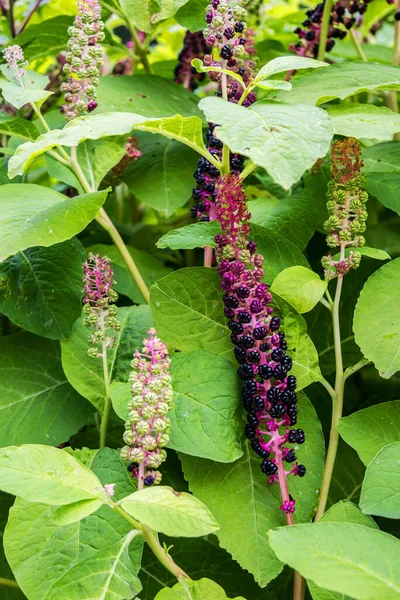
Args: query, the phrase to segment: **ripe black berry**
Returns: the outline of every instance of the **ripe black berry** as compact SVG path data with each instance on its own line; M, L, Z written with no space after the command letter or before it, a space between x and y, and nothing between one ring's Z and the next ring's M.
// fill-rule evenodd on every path
M291 443L297 443L297 430L293 429L295 430L290 430L288 434L288 442Z
M269 365L264 364L259 366L258 371L259 374L262 379L267 380L272 376L273 370Z
M258 327L254 328L253 333L255 339L258 340L262 340L266 337L267 333L267 332L266 328L261 326L262 327Z
M247 356L247 358L249 362L254 364L258 364L261 358L261 356L259 352L255 351L250 351Z
M264 460L261 464L261 471L267 475L272 475L276 473L278 469L277 465L271 460Z
M138 463L134 462L132 462L128 465L127 469L130 473L131 472L138 468L139 467Z
M234 28L237 33L242 33L244 29L244 23L242 22L236 22Z
M306 473L306 468L303 464L299 464L301 465L298 465L297 473L299 477L303 477Z
M290 420L290 425L292 426L296 425L297 421L297 415L295 414L289 416Z
M282 416L284 414L285 410L284 406L281 404L273 404L269 410L270 416L273 418L278 418Z
M235 296L225 295L223 298L223 303L224 301L225 305L233 309L235 309L239 306L239 302Z
M302 429L298 429L297 432L297 440L296 440L298 444L303 444L305 441L305 435L303 430Z
M233 54L233 48L229 45L227 44L222 47L220 52L221 58L227 60L231 58Z
M282 356L281 362L282 366L288 371L291 370L292 366L292 358L289 356L284 356L283 358Z
M287 388L290 390L294 390L296 389L297 381L295 376L293 375L289 375L287 378Z
M248 348L252 348L254 345L254 341L252 337L248 336L241 336L240 338L239 336L237 343L240 347L250 349Z
M241 170L243 167L243 161L238 157L233 156L230 162L232 171L233 170Z
M286 462L290 463L294 462L297 458L294 451L292 450L290 450L287 454L285 459L286 461Z
M280 325L280 319L277 317L273 317L270 322L270 327L271 331L275 331L279 329Z
M245 381L243 385L243 391L245 394L252 395L256 394L257 390L257 386L255 381Z
M246 424L245 429L245 437L251 440L255 438L256 436L256 432L254 427L249 425L250 424Z
M247 364L243 364L237 371L239 376L241 380L247 380L252 379L254 375L253 370L251 366Z
M248 287L244 286L240 286L236 291L238 297L242 299L245 299L249 297L250 293L250 291Z
M263 409L264 411L264 401L262 397L260 396L254 396L256 397L252 398L251 405L253 410L259 412L261 412Z
M273 375L275 378L276 379L282 381L285 377L286 373L286 369L281 365L279 365L275 367L273 371Z
M234 350L235 357L240 364L244 363L246 360L247 355L246 350L237 346L236 346Z
M224 316L227 318L231 319L235 316L235 312L231 309L227 307L225 307L224 310Z
M262 342L260 345L260 350L263 352L267 352L270 348L269 343L267 342Z
M267 398L270 402L275 403L279 400L280 396L280 392L279 392L278 388L272 387L267 392Z
M155 480L153 476L150 475L144 478L144 485L147 486L151 486L153 485Z
M251 322L252 317L251 316L248 312L242 311L240 311L237 316L239 322L242 323L247 323Z
M274 361L280 361L282 357L283 359L284 353L280 348L277 348L273 350L271 354L271 359Z
M258 419L255 413L251 412L249 412L247 416L247 420L249 425L252 426L254 426L258 425Z

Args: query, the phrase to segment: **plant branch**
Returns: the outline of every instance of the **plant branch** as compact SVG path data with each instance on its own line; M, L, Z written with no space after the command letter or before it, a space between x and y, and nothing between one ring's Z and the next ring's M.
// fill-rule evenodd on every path
M9 579L0 577L0 586L12 587L15 588L19 589L19 587L18 583L14 580Z
M331 397L334 402L336 399L335 391L334 389L328 381L323 377L317 381L327 390Z
M9 22L11 37L14 38L16 37L15 25L14 14L14 0L9 0L9 10L8 12Z
M361 45L359 38L356 31L355 30L351 28L350 31L350 37L353 44L360 59L364 62L368 62L368 60Z
M371 363L371 361L365 358L362 358L359 362L352 366L347 368L344 373L344 379L345 381L353 374L364 367Z
M326 45L328 37L328 32L330 23L330 19L333 5L333 0L325 0L325 2L320 33L320 37L318 53L317 59L324 62L326 50Z
M251 160L250 160L239 176L242 181L243 181L256 169L258 165L257 165Z
M332 309L331 304L323 297L320 299L320 303L323 304L331 313Z
M36 11L39 7L43 0L37 0L35 4L28 14L19 31L18 34L19 35L23 32L31 18Z
M153 70L149 62L147 49L143 46L139 39L137 31L135 26L130 22L129 18L125 16L129 31L131 35L134 42L134 49L139 57L142 64L145 70L148 74L152 74Z

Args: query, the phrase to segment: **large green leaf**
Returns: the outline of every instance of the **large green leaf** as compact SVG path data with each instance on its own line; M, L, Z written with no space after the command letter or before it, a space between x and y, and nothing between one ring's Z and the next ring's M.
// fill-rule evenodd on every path
M389 173L395 171L400 173L400 141L393 141L377 144L363 148L362 157L363 155L364 171L369 177L369 173L385 172Z
M400 182L400 173L393 169L394 172L386 172L382 171L375 173L374 171L367 174L366 190L370 194L374 196L386 207L394 211L400 216L400 201L398 193Z
M364 464L368 465L379 451L386 445L396 442L400 439L400 400L396 400L375 405L356 412L347 417L340 419L338 427L340 434L345 441L357 451Z
M142 31L149 32L153 29L150 22L151 15L150 10L150 0L120 0L119 3L124 14L132 24Z
M160 11L153 14L152 19L151 18L152 23L157 23L163 20L173 17L178 10L188 2L188 0L161 0L159 4L160 4Z
M11 446L0 449L0 486L2 490L33 502L42 502L53 505L59 505L68 504L87 499L99 499L106 503L107 496L96 476L86 467L69 454L53 447L36 444L27 444L20 446Z
M400 305L398 301L400 290L400 257L384 265L368 279L361 293L356 306L353 325L356 341L366 358L373 361L383 378L388 378L400 369ZM374 326L370 328L373 321Z
M220 223L216 220L206 222L200 222L187 225L178 229L171 230L161 237L156 244L158 248L184 249L203 248L206 246L215 247L216 245L214 240L215 236L220 230Z
M79 145L77 152L77 159L87 179L91 184L93 189L98 189L104 178L111 169L120 162L126 153L124 142L125 136L115 136L102 138L95 140L88 140ZM60 163L56 163L58 167L64 167ZM70 171L72 178L76 176ZM52 157L46 157L52 159Z
M294 104L302 103L317 104L322 104L336 98L344 99L352 95L365 91L388 89L400 89L400 75L397 68L380 64L355 62L342 62L331 65L328 69L318 69L309 73L302 74L297 78L292 79L293 89L289 92L280 91L275 95L276 99Z
M47 247L69 239L84 229L95 217L107 197L107 191L96 192L75 197L69 198L52 189L32 184L9 184L0 187L0 226L2 233L0 244L0 261L20 251L33 246L42 246Z
M215 135L233 151L251 158L255 164L264 167L271 177L285 189L289 189L317 160L327 154L333 134L331 122L325 111L306 105L299 104L295 106L268 101L259 102L249 108L226 102L223 98L209 97L201 100L200 105L208 120L220 126L215 129ZM318 121L318 128L314 125Z
M68 27L72 25L73 20L71 16L61 15L37 23L31 24L21 34L17 36L14 43L18 44L23 48L25 58L31 60L51 56L52 54L57 55L59 52L64 51L68 40Z
M170 447L187 454L222 462L231 462L239 458L243 453L238 439L241 435L241 425L238 421L237 414L239 391L239 382L236 376L236 367L226 358L201 349L193 352L176 354L172 358L171 369L172 383L174 391L174 400L170 414L171 422L171 436Z
M196 116L203 118L202 114L198 107L198 99L196 95L177 84L160 76L148 74L144 75L122 76L117 78L114 76L102 77L97 91L98 106L96 112L124 111L133 112L151 118L173 117L178 114L184 117ZM140 3L140 11L143 11L143 0L133 0ZM131 2L132 0L124 0Z
M1 541L0 546L0 577L10 581L10 585L1 587L2 600L26 600L26 597L19 588L11 569L6 560L4 550L3 544ZM8 519L9 511L15 499L14 497L6 493L0 492L0 538L2 540L5 527Z
M64 442L87 422L94 409L70 386L63 372L61 365L59 344L24 332L1 338L0 344L0 387L1 391L0 410L1 417L0 436L0 446L28 443L38 443L56 445Z
M124 173L123 178L136 198L168 216L173 214L175 210L186 203L191 196L193 185L193 174L196 168L198 157L197 153L174 140L148 134L138 135L140 151L144 154L139 159L131 163Z
M5 535L6 556L22 589L30 600L49 600L93 598L107 600L130 600L140 589L136 576L140 567L141 551L143 543L141 537L134 537L127 552L128 544L133 533L131 525L115 512L105 507L79 522L64 527L53 523L53 516L60 509L41 504L31 503L18 498L11 512ZM133 491L126 468L120 460L118 451L106 449L97 453L88 463L103 484L115 483L115 500L119 500Z
M88 356L88 338L91 333L90 329L84 325L83 316L75 322L70 338L61 342L63 368L66 376L73 387L86 398L101 412L103 408L105 392L102 361ZM115 338L114 347L107 351L110 380L127 381L131 368L130 364L135 350L142 348L142 340L151 325L149 310L148 306L143 305L119 308L117 317L121 325L120 331L108 333Z
M269 541L278 558L321 587L349 595L357 600L396 600L400 593L400 566L397 558L400 551L400 541L387 534L363 525L348 523L319 523L298 525L291 527L283 527L269 533Z
M133 129L154 133L158 133L168 138L179 141L207 157L212 162L216 162L212 155L205 149L202 133L202 122L200 118L195 116L185 118L178 114L173 117L157 119L149 119L138 114L127 112L111 112L80 117L72 120L61 130L55 129L40 136L33 142L26 142L18 147L9 162L9 177L12 178L19 174L23 174L36 157L57 146L75 147L86 140L95 140L105 137L128 134Z
M0 80L0 89L5 100L17 109L21 109L25 105L29 103L36 103L39 107L53 92L43 89L49 84L49 78L34 71L29 70L22 77L23 86L13 78L13 73L8 70L7 66L3 65L0 68L4 75L7 77L8 81Z
M204 578L198 581L191 581L188 583L178 583L172 588L167 588L159 592L154 600L187 600L189 592L191 600L228 600L223 588L211 580ZM246 600L242 597L235 597L234 600Z
M314 69L322 67L328 67L330 64L320 61L311 58L293 55L283 56L271 60L259 70L255 77L255 81L261 81L276 74L292 70L309 69Z
M277 294L285 300L301 314L310 311L320 300L324 294L327 286L326 282L320 279L319 275L304 267L300 266L295 266L284 270L275 278L271 287L271 291Z
M34 140L39 136L39 132L35 125L31 121L18 117L14 117L7 113L0 111L0 133L2 134L14 136L24 140Z
M400 518L400 442L396 442L383 447L368 466L366 472L361 494L360 503L360 507L364 513L396 519Z
M327 111L332 121L335 134L340 135L366 139L383 140L391 140L394 134L400 131L400 118L398 114L387 108L372 105L356 104L352 105L344 104L329 106Z
M184 27L188 29L192 32L196 32L204 28L204 16L206 12L206 8L208 4L208 0L188 0L178 11L175 16L175 20Z
M356 452L341 440L340 440L332 477L329 493L328 502L328 506L336 503L344 499L358 504L363 478L365 473L365 468L358 456Z
M161 338L173 349L187 351L202 349L221 354L232 354L232 344L230 340L230 331L226 325L223 313L222 294L220 287L220 279L218 273L211 269L199 267L181 269L174 272L160 280L151 288L151 308L154 324L158 331Z
M125 498L121 503L122 508L129 514L154 530L173 537L200 537L214 532L219 529L218 524L207 507L191 494L176 491L168 486L157 486L137 491Z
M54 245L50 248L36 247L22 251L0 264L0 310L12 321L21 327L39 335L53 339L65 339L70 333L75 320L80 316L81 310L82 282L82 264L86 258L83 246L77 239L74 239Z
M114 272L114 277L116 281L115 290L119 293L129 297L135 303L139 304L144 303L144 299L130 273L117 247L104 244L97 244L88 248L87 251L110 258ZM144 251L127 246L128 250L139 270L148 288L149 288L159 279L171 272L171 268L165 267L162 261L149 253Z
M276 558L269 545L266 533L268 529L282 525L285 521L283 513L279 508L281 503L279 485L268 485L267 479L260 469L260 458L245 445L243 457L233 464L220 464L202 459L181 455L185 476L193 493L208 506L220 525L218 536L222 547L226 549L241 566L252 573L259 584L263 587L282 570L282 565ZM305 430L307 442L295 450L299 460L307 466L307 474L304 479L289 477L289 489L296 501L295 521L307 521L311 519L317 502L322 477L324 444L320 425L311 404L301 392L299 398L299 415L298 426Z

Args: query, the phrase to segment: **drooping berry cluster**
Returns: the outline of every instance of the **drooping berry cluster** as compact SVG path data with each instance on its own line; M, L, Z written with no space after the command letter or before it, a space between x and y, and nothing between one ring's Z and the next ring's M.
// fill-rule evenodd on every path
M294 450L288 448L287 444L303 444L304 432L300 429L288 429L297 424L297 412L296 377L288 374L292 366L292 358L286 354L287 346L284 333L280 331L280 321L271 305L272 297L267 284L262 282L264 275L263 264L264 258L256 252L256 243L246 240L249 233L249 214L246 207L246 198L238 175L222 176L216 187L217 202L216 213L223 232L215 237L218 271L222 279L221 287L225 293L223 299L225 306L224 314L229 320L228 325L232 333L230 338L235 346L234 354L239 364L238 374L243 383L242 399L247 415L246 435L254 451L262 458L261 469L268 477L268 483L279 482L282 493L282 510L288 514L294 512L294 501L288 495L286 477L290 474L304 476L306 471L304 465L298 464ZM286 472L283 460L292 465Z
M248 4L248 0L212 0L212 3L207 6L206 19L207 26L204 30L204 36L206 41L207 47L214 49L214 58L223 62L224 67L228 66L230 68L235 65L235 58L243 56L245 52L244 46L247 41L242 35L246 28L246 23L244 22L247 12L244 6ZM210 60L214 59L209 55Z
M344 39L348 31L354 26L360 26L368 4L372 0L339 0L334 6L331 14L326 45L326 52L331 51L335 44L335 39ZM299 36L299 42L290 45L288 49L295 52L300 56L308 56L313 58L317 58L318 54L322 20L325 3L325 0L317 5L315 9L310 9L306 11L307 18L303 21L301 27L297 27L294 32Z
M139 487L161 483L161 474L157 469L166 458L166 452L164 448L169 442L170 421L167 415L171 407L173 396L170 372L170 363L167 346L156 336L156 331L152 329L148 331L149 337L144 339L142 353L136 350L132 363L133 370L128 378L131 384L132 398L128 405L129 417L125 424L124 442L128 444L121 449L121 459L131 461L128 467L128 471L137 478Z
M193 33L188 30L185 35L183 43L183 47L178 56L178 62L175 69L175 82L182 85L187 89L193 91L198 87L199 83L203 81L205 77L205 73L199 73L191 64L192 60L196 58L203 59L208 50L204 39L203 32L199 31Z
M26 73L26 67L28 63L25 59L22 48L18 45L13 45L5 48L3 52L3 56L6 61L9 73L15 80L19 85L22 85L22 78Z
M88 355L94 358L102 358L107 351L107 349L112 347L114 343L114 337L106 335L106 330L110 329L116 331L120 330L120 324L116 318L117 310L115 303L119 296L112 288L115 284L111 262L107 257L101 257L98 255L89 254L88 259L83 265L84 302L85 324L96 331L89 338L89 344Z
M366 229L366 221L368 216L365 206L368 199L368 194L363 188L365 184L365 177L361 171L363 164L361 157L361 145L354 137L333 142L331 156L331 167L332 179L328 184L327 201L327 208L330 215L324 226L328 234L327 243L330 248L340 248L340 255L339 260L334 260L330 254L322 259L322 264L325 270L325 278L329 280L339 275L344 275L352 268L356 268L360 265L361 254L353 249L361 247L365 244L365 239L362 234ZM351 250L346 257L346 249Z
M66 62L63 71L69 75L69 80L61 85L62 91L66 92L65 97L66 102L61 109L67 119L73 118L82 113L91 112L97 107L96 99L96 88L99 83L100 69L103 64L103 51L100 43L104 38L104 25L101 19L101 6L97 0L78 0L78 12L73 25L68 30L70 38L67 44Z

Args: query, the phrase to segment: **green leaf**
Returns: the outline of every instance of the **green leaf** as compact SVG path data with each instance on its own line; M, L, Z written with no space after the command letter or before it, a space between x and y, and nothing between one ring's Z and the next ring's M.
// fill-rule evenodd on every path
M83 500L59 507L54 514L52 520L55 525L64 526L77 522L97 511L105 503L99 499L90 499L88 500Z
M125 156L126 152L124 145L124 137L116 137L103 138L96 140L89 140L79 145L77 152L77 157L79 164L83 171L87 179L91 184L93 189L97 189L109 171Z
M200 101L200 107L204 110L207 120L220 125L215 130L215 135L233 151L239 153L252 159L254 163L265 168L271 177L285 189L289 189L302 176L306 169L311 168L318 158L324 157L328 152L333 133L331 123L325 111L300 104L295 106L268 101L259 102L248 108L227 102L221 98L209 97ZM315 127L316 120L320 126ZM296 152L291 151L295 146Z
M259 81L255 82L255 86L267 91L278 90L292 90L292 85L290 82L278 80L267 79L263 81Z
M257 245L258 252L265 257L265 261L263 265L266 281L271 281L282 271L290 267L298 265L305 267L309 266L307 261L304 255L294 241L281 234L280 228L274 231L272 227L264 228L257 225L252 225L250 235Z
M230 338L230 331L226 325L222 305L222 293L220 289L220 278L216 270L200 267L179 269L158 281L150 290L150 300L153 322L160 336L170 348L185 351L200 349L208 350L218 354L230 355L232 351L232 344Z
M365 187L368 193L376 197L385 207L394 211L400 216L400 202L398 192L400 181L400 173L395 171L391 173L387 172L369 172L367 176L367 181Z
M87 251L110 258L114 272L114 276L117 283L114 287L117 292L126 296L136 304L144 303L144 299L126 266L126 264L116 246L112 246L104 244L97 244L88 248ZM146 284L149 288L159 279L165 276L173 270L164 266L163 262L159 259L144 251L127 246L128 250L139 270Z
M353 327L356 341L365 357L373 362L383 378L388 378L400 369L400 306L398 300L400 289L400 257L384 265L368 279L360 295L355 309ZM374 326L370 328L373 321Z
M23 332L1 338L0 343L0 387L2 391L0 402L1 425L0 430L0 446L28 443L38 443L56 445L64 442L86 423L93 411L92 407L70 386L63 372L61 365L59 344L53 341L40 338L26 332Z
M252 573L259 585L264 586L279 574L283 566L276 558L269 545L266 533L268 529L282 525L286 519L279 508L281 503L279 485L268 485L265 475L261 472L259 457L245 445L243 457L233 464L222 464L198 458L181 455L184 472L192 492L207 505L217 520L221 528L218 534L220 545L227 550L242 567ZM299 521L310 520L314 512L322 479L324 444L321 428L312 405L303 393L299 393L299 415L298 426L305 431L307 443L295 449L299 461L307 465L307 477L303 479L289 477L289 491L296 500L296 516Z
M301 266L295 266L284 270L275 278L271 287L271 291L277 294L285 300L301 314L310 311L320 300L324 295L327 285L325 281L321 280L319 276L311 270Z
M11 512L5 535L5 547L7 558L22 589L30 600L49 600L93 598L108 600L129 600L136 595L140 585L136 577L139 569L143 542L141 536L136 537L129 543L129 539L134 532L131 525L115 512L106 506L79 522L64 526L57 525L52 521L59 508L28 502L18 498ZM89 465L100 479L102 485L115 483L115 500L121 499L133 490L127 469L120 460L118 450L104 449L96 454Z
M171 362L171 373L174 392L174 400L170 414L171 422L171 440L169 446L178 451L191 455L222 462L233 462L243 454L239 441L242 427L237 418L238 400L240 391L235 366L226 358L201 349L193 352L174 355Z
M388 108L362 104L349 105L345 104L329 106L327 111L332 121L335 134L340 135L366 139L383 140L388 140L392 139L394 134L400 131L400 119L399 115Z
M107 497L99 481L95 475L69 454L49 446L27 444L20 446L11 446L0 449L0 488L4 491L21 497L32 502L43 502L47 504L61 505L73 503L85 499L99 499L106 503Z
M396 400L372 406L354 413L339 420L338 429L342 438L357 451L364 464L368 465L379 451L386 445L396 442L400 439L400 400Z
M229 600L222 587L221 587L213 581L205 578L198 581L191 581L187 583L178 583L172 588L166 588L158 593L154 600L187 600L189 593L191 600ZM233 600L246 600L242 597L237 597Z
M344 499L357 503L359 499L361 487L365 472L365 467L358 457L357 453L341 440L340 440L329 492L328 504L334 504Z
M344 99L364 91L400 88L400 76L397 68L380 64L360 62L342 62L331 65L327 70L318 70L304 74L292 80L293 89L289 92L278 92L275 96L278 100L295 104L301 103L322 104L336 98Z
M31 24L19 35L15 38L14 43L20 45L23 49L25 58L29 61L40 58L46 58L52 55L56 55L60 52L65 50L68 39L68 27L72 25L73 21L72 17L65 15L61 15L37 23Z
M26 184L8 184L0 187L0 226L2 233L0 244L0 261L8 257L33 246L41 246L48 247L60 242L67 240L83 230L95 217L107 197L107 191L96 192L71 198L65 196L54 190L37 185L24 183Z
M13 496L0 492L0 512L1 516L0 525L0 535L3 539L3 532L7 522L9 511L15 499ZM4 551L3 542L0 545L0 577L7 579L14 583L16 585L14 574L12 573L11 569L6 560ZM3 585L1 589L2 596L2 600L26 600L26 597L18 587L6 586Z
M203 248L206 246L215 247L215 243L214 238L220 230L220 226L217 220L206 222L200 222L187 225L178 229L171 230L161 237L156 244L158 248L183 249Z
M400 156L399 152L400 148L400 141L394 141L386 142L363 148L362 154L364 165L364 171L369 178L369 173L374 174L380 172L385 172L389 173L394 172L400 172Z
M188 29L192 32L196 32L204 28L204 17L208 3L208 0L188 0L177 12L175 16L175 20L184 27Z
M23 174L36 158L45 152L59 145L70 147L74 147L87 140L93 140L114 135L124 135L135 129L152 133L158 133L166 137L183 143L205 156L214 164L218 164L215 158L205 149L202 133L202 120L195 116L186 118L179 115L173 117L160 119L150 119L134 113L121 112L119 113L103 113L76 118L69 122L62 130L56 129L41 135L33 142L27 142L18 147L9 162L9 177L12 178L19 174Z
M391 259L390 255L385 251L380 249L367 247L366 245L356 250L362 255L376 260L386 260ZM339 260L340 256L340 253L338 253L332 258L335 260ZM351 250L345 250L345 257L347 257Z
M39 132L35 125L31 121L18 117L14 117L7 113L0 111L0 132L1 134L14 136L26 140L34 140L39 136Z
M183 117L197 116L203 120L203 115L199 109L197 96L180 85L156 75L142 74L144 75L122 76L118 77L112 76L101 77L97 92L97 99L98 105L96 113L113 112L130 112L143 115L147 118L159 118L172 117L179 114ZM140 11L143 11L143 0L132 0L140 3ZM202 18L204 23L204 12Z
M395 519L400 518L400 442L396 442L383 447L368 466L366 472L361 493L360 503L360 507L364 513Z
M102 361L88 356L88 338L92 330L85 326L82 317L75 322L70 338L61 343L63 369L68 380L75 389L86 398L101 412L103 411L105 392ZM151 325L149 310L148 306L143 305L119 308L117 318L121 324L120 332L109 331L109 333L115 340L114 347L107 352L110 380L127 381L131 369L130 365L134 351L142 348L142 340Z
M29 103L36 103L39 107L53 92L44 89L49 82L49 78L34 71L27 70L26 75L22 76L23 87L11 76L7 66L3 65L0 69L9 81L0 80L0 88L5 100L17 109L21 109L25 105Z
M54 245L50 248L38 247L30 248L13 256L0 264L0 310L12 321L21 327L39 335L53 339L65 339L70 333L74 323L81 313L82 281L82 264L85 259L84 246L74 237L69 241Z
M178 10L180 8L188 2L188 0L161 0L160 5L161 10L157 13L153 14L151 20L152 23L157 23L163 20L173 17Z
M271 60L261 68L255 77L255 81L261 81L275 74L293 70L308 69L314 69L322 67L329 67L328 63L310 58L291 55L289 56L281 56Z
M207 507L200 501L189 493L177 492L168 486L156 486L135 492L121 501L120 505L129 514L154 530L173 537L200 537L217 531L220 527Z
M124 15L128 18L129 22L140 30L146 32L146 33L151 32L152 28L150 21L151 16L150 9L150 0L120 0L119 4Z
M198 158L197 152L187 148L177 141L148 134L138 135L140 151L144 154L137 160L132 162L124 172L123 179L138 200L168 216L173 214L175 210L186 203L191 196L193 185L193 174L196 169Z
M387 534L362 525L346 523L320 523L296 525L291 527L283 527L269 533L270 544L280 560L285 562L318 585L327 589L349 595L357 600L396 600L400 593L400 568L397 558L400 548L400 541Z

